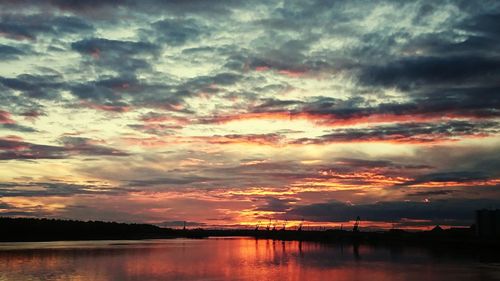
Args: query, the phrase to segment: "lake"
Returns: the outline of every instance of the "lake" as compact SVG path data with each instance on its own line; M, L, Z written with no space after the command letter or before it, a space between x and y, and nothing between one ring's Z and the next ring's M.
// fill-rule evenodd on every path
M433 250L421 248L360 246L290 241L257 240L253 238L234 237L230 238L146 240L134 241L93 241L0 243L0 280L13 281L75 281L90 280L94 281L161 280L277 280L399 280L403 281L420 280L430 281L435 280L500 280L500 264L497 259L486 259L478 254L464 252Z

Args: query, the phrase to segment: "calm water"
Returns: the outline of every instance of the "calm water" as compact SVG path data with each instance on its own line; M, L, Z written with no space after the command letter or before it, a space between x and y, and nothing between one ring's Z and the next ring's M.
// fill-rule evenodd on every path
M344 245L334 245L305 242L286 242L267 240L257 240L250 238L225 238L216 239L191 240L187 239L132 241L5 243L0 243L0 280L25 281L35 280L54 281L73 281L90 280L94 281L161 280L359 280L375 281L380 280L426 280L500 280L500 263L484 261L476 255L454 253L405 248L393 248Z

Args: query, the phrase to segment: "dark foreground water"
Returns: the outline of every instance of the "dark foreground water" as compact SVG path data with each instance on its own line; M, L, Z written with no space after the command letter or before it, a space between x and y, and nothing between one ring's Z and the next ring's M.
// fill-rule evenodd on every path
M90 280L94 281L161 280L367 280L373 281L382 280L423 280L427 281L438 280L500 280L500 264L477 254L413 248L378 247L322 244L309 242L258 240L251 238L223 238L217 239L192 240L186 239L133 241L42 242L32 243L0 243L0 280L17 281L43 280L48 281L75 281Z

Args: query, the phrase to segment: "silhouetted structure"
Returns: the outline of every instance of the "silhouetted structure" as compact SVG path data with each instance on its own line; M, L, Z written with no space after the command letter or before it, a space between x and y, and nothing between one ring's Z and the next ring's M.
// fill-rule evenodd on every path
M260 224L262 222L259 221L256 226L254 230L257 231L259 230Z
M500 238L500 209L492 210L482 209L484 210L477 210L476 213L476 224L475 222L476 235L483 238L493 238L495 237Z
M282 227L281 231L285 231L286 229L287 220L285 220L282 226Z
M357 216L355 223L353 227L353 232L359 232L359 228L360 218L361 217Z
M307 241L314 241L332 243L363 243L401 245L424 245L430 247L441 247L445 246L460 247L467 247L471 249L500 249L500 239L494 238L485 238L474 235L474 228L452 228L448 229L437 227L433 230L415 232L393 229L389 231L371 232L363 232L359 230L359 217L356 221L355 228L351 231L336 229L303 229L303 222L301 222L297 229L280 229L280 231L271 231L264 226L263 229L256 228L238 229L179 229L161 228L153 225L141 224L132 224L91 221L86 222L80 221L44 219L18 218L0 218L0 241L44 241L67 240L95 240L175 238L179 237L192 238L239 236L253 237L260 239ZM480 221L479 225L484 233L495 233L490 230L499 228L491 228L491 216L497 220L499 211L491 213L478 212L478 220L486 220L486 222Z
M297 231L302 231L304 220L302 220L297 229Z
M443 233L443 231L442 227L441 227L438 225L437 225L430 231L436 234Z

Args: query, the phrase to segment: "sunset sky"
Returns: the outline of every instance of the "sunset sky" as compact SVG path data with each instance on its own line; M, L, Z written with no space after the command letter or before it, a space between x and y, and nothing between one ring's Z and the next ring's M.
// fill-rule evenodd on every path
M114 0L74 1L0 0L0 216L40 217L151 223L173 227L186 220L189 226L237 226L288 220L290 227L304 219L306 225L347 226L359 215L365 228L380 227L426 228L432 225L467 226L473 223L473 211L480 208L500 208L500 1L426 1L211 1L205 0L167 1L122 1Z

